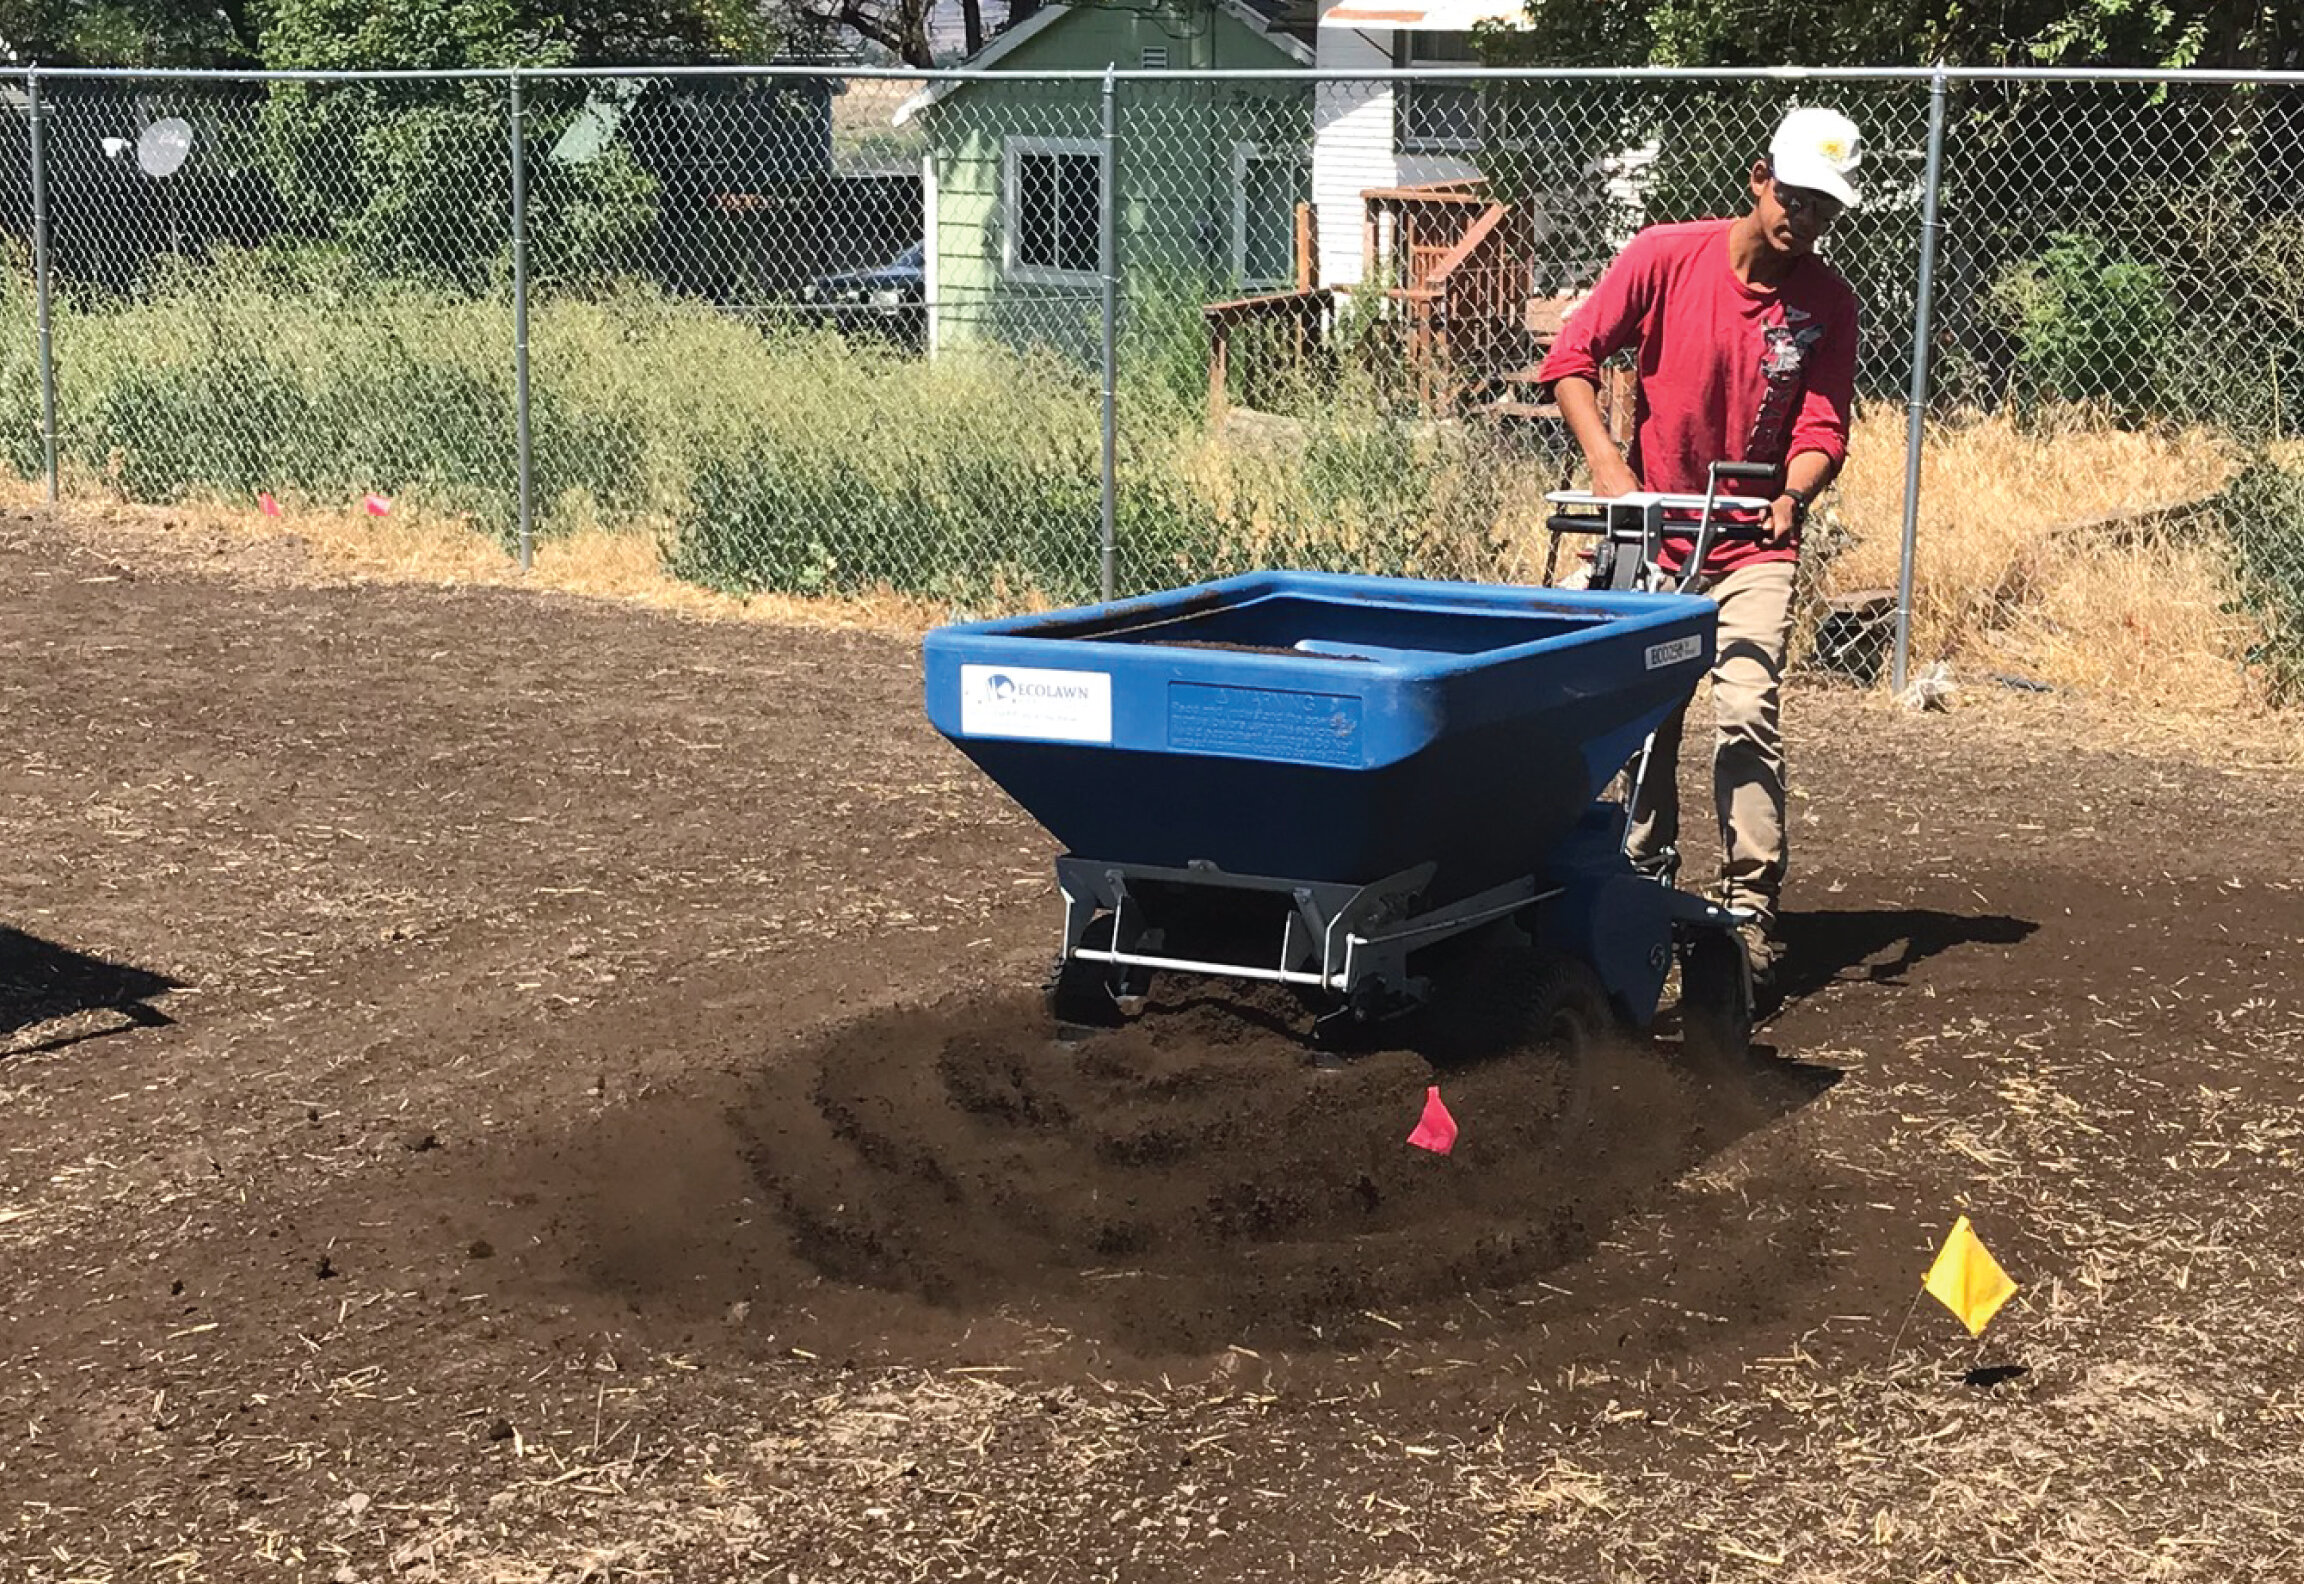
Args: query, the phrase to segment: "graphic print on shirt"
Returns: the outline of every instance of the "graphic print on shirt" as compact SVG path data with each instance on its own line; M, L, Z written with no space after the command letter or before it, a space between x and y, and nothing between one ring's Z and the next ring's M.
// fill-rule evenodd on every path
M1747 458L1783 460L1787 428L1802 387L1802 372L1810 352L1824 336L1824 327L1810 312L1785 304L1772 305L1761 325L1761 371L1767 391L1757 410L1744 454Z

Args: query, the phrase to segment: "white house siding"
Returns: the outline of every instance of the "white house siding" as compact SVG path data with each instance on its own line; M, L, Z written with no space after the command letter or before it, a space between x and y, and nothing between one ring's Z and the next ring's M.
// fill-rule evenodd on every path
M1358 284L1363 277L1363 193L1369 189L1464 178L1478 173L1470 163L1454 157L1397 153L1394 140L1394 84L1383 81L1322 81L1316 87L1314 110L1313 186L1321 283L1335 288ZM1383 71L1393 67L1392 34L1334 27L1316 29L1317 67L1324 71Z
M1362 192L1397 183L1393 138L1393 96L1390 83L1323 80L1317 84L1314 105L1313 186L1321 284L1329 286L1351 286L1362 280ZM1389 34L1366 34L1343 28L1316 29L1317 67L1322 70L1383 70L1391 65Z

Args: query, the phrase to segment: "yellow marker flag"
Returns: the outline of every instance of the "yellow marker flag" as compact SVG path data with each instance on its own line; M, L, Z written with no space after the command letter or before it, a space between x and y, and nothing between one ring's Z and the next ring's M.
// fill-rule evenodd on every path
M1960 1215L1924 1280L1924 1289L1945 1305L1967 1326L1973 1336L1980 1336L1992 1318L2015 1293L2018 1288L1976 1236L1966 1215Z

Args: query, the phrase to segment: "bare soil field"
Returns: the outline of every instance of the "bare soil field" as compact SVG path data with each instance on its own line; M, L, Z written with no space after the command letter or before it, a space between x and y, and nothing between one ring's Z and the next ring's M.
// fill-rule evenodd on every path
M1338 1072L1314 1070L1286 1021L1252 998L1171 988L1128 1030L1059 1040L1034 994L1057 928L1048 841L926 727L914 642L865 632L696 621L567 596L342 582L275 542L0 518L0 828L12 871L0 924L0 1580L1331 1580L1335 1581L2205 1579L2304 1577L2303 792L2277 765L2140 746L2060 695L2001 694L1927 716L1816 685L1789 702L1797 790L1788 1000L1745 1071L1695 1076L1664 1030L1587 1072L1584 1106L1513 1030L1508 994L1476 994ZM1980 1343L1917 1290L1937 1242L1965 1211L2022 1289ZM1465 1130L1449 1158L1402 1143L1434 1081Z

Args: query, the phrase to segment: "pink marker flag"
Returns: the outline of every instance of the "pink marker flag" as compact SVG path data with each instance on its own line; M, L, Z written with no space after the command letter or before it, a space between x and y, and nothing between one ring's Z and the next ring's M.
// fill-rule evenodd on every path
M1443 1155L1451 1153L1458 1136L1458 1126L1442 1100L1439 1086L1429 1086L1421 1119L1407 1139L1408 1144Z
M363 508L369 515L382 517L389 514L393 504L391 499L372 492L365 495L361 503Z
M259 494L259 504L262 514L269 516L281 516L281 509L278 502L271 492L265 491Z

